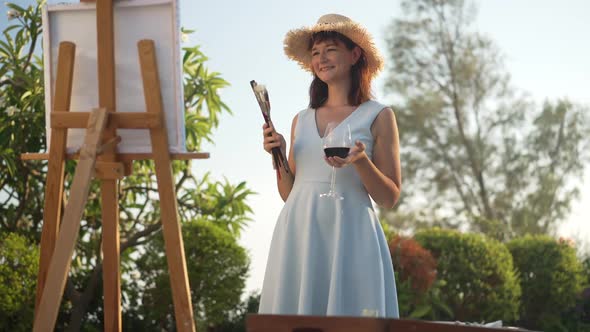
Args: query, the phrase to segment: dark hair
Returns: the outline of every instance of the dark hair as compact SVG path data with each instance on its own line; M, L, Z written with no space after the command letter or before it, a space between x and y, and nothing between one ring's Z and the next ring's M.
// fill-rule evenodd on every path
M351 68L351 85L348 97L348 101L350 105L358 105L370 99L371 97L371 77L368 71L368 64L366 59L364 50L359 47L361 51L361 55L358 60ZM310 39L308 47L308 52L312 49L314 44L319 42L328 41L341 42L347 49L351 50L358 46L354 42L344 35L334 31L322 31L314 33ZM314 72L314 78L309 88L310 102L309 108L317 108L321 106L327 101L328 93L328 87Z

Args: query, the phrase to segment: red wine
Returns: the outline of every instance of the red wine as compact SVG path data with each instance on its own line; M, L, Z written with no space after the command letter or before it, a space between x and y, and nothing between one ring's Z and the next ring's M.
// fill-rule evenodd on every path
M349 147L331 147L327 148L324 148L325 155L328 157L332 157L337 156L343 159L347 157L350 149Z

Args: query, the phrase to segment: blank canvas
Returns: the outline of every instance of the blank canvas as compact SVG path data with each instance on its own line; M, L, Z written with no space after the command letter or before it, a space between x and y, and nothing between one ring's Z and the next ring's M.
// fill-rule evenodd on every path
M131 0L114 2L114 27L116 95L116 112L146 112L137 46L138 41L145 39L154 39L167 130L170 152L185 152L184 106L182 88L182 68L179 38L180 27L178 17L177 0ZM50 138L50 113L52 105L52 97L54 93L59 43L63 41L73 42L76 46L72 93L70 112L88 112L98 107L98 81L97 60L96 9L94 3L73 3L67 4L46 5L43 12L45 86L46 90L46 118L48 147ZM122 139L117 148L120 153L138 153L151 152L149 133L147 129L120 129L116 132ZM67 152L76 152L82 144L85 129L68 129Z

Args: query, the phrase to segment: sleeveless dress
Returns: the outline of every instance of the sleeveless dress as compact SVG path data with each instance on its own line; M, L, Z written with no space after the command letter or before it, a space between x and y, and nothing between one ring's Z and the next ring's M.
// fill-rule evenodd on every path
M294 184L276 223L271 243L260 300L259 313L332 316L372 316L398 318L399 314L393 267L387 242L369 196L352 164L336 170L336 191L343 196L343 200L319 197L321 193L329 192L332 168L323 159L322 139L318 133L314 109L307 109L299 112L293 143L296 171ZM377 116L385 106L374 101L366 101L339 124L338 128L349 124L353 142L360 140L365 144L367 155L371 158L374 143L370 127Z

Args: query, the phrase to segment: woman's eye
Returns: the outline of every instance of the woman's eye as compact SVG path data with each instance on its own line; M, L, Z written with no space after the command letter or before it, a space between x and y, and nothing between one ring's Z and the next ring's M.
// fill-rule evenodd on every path
M319 52L315 51L317 52L312 52L312 56L315 56L319 54Z

